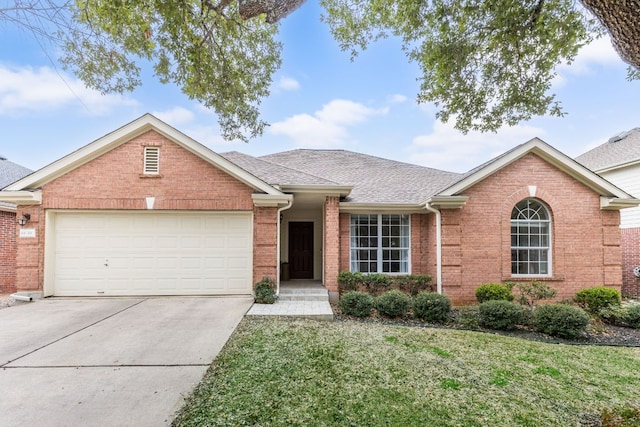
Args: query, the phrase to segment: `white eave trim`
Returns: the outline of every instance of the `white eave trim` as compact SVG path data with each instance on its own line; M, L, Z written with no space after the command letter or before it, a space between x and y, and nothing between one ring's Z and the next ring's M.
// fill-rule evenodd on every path
M437 195L428 199L424 204L432 207L438 209L458 209L464 206L468 200L468 196L441 196Z
M264 194L252 194L254 206L259 207L283 207L289 205L293 200L293 196L289 194L276 195Z
M339 197L346 197L351 193L353 186L325 185L285 185L283 184L277 187L285 192L297 193L316 194Z
M179 131L148 113L139 118L39 170L5 188L12 191L41 188L45 184L67 173L142 134L150 130L154 130L194 154L254 189L267 194L282 195L282 193L273 187Z
M0 193L0 202L11 203L17 205L37 205L41 204L42 200L42 195L41 191L14 191L2 190Z
M373 203L365 203L339 202L339 211L343 213L420 213L424 213L425 209L424 204L395 204Z
M594 171L599 174L600 174L622 169L640 164L640 159L634 159L634 160L614 165L607 166L603 168Z
M439 195L457 195L501 169L529 153L533 153L601 195L611 196L624 199L633 197L584 166L557 150L538 138L533 139L521 145L490 162L478 170L443 191Z
M627 199L604 197L602 196L600 199L600 205L601 209L606 210L618 210L628 208L636 207L640 205L640 199Z

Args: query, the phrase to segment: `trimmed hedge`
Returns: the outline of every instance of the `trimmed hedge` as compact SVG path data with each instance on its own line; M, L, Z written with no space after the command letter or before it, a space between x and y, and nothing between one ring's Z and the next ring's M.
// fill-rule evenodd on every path
M584 333L589 322L589 316L581 308L565 304L545 304L536 308L533 314L533 323L537 330L549 335L565 338L575 338Z
M482 327L499 330L507 330L514 329L518 324L522 322L524 309L518 304L511 301L501 300L490 300L479 304L478 320L478 324Z
M429 322L434 322L438 323L447 321L451 310L451 303L448 297L437 293L421 291L414 299L413 304L413 313L416 318Z
M343 313L357 317L366 317L370 316L374 305L374 298L370 295L366 293L358 291L349 291L342 296L339 301L339 305Z
M498 283L488 283L480 286L476 289L475 294L477 299L480 304L487 301L496 300L513 301L514 296L510 289L506 285Z
M391 289L398 289L412 296L416 295L421 291L433 291L432 277L428 275L406 275L400 276L374 273L370 274L363 274L359 272L341 271L337 278L339 286L339 292L341 295L346 292L353 291L363 291L375 296Z
M599 317L601 310L621 305L621 293L617 290L603 286L581 289L574 297L574 301L582 308L592 315Z
M411 298L406 294L398 290L390 290L376 298L376 309L381 315L392 318L405 316L411 306Z

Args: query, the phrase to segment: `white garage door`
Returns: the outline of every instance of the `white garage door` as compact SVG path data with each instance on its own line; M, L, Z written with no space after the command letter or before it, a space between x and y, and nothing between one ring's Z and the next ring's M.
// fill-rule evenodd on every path
M49 252L54 260L53 294L60 296L135 295L205 295L250 294L252 289L252 213L150 213L146 212L76 213L59 212L54 216L54 249Z

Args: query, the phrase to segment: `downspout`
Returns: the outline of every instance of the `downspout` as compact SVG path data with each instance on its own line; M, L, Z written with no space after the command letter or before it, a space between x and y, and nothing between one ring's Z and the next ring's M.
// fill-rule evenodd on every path
M431 206L430 202L427 202L425 206L426 210L435 214L436 222L436 271L437 293L442 295L442 246L441 223L441 212L437 209Z
M277 256L276 293L279 297L280 286L281 264L280 259L281 261L281 250L280 252L281 244L281 216L283 211L291 208L293 202L292 198L287 201L288 204L277 210Z

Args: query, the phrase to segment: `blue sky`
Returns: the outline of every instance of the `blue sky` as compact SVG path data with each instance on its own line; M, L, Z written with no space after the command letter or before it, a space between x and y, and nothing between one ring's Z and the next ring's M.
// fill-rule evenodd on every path
M56 63L57 52L49 46L45 50L28 34L6 24L0 26L3 41L0 46L0 153L15 163L34 169L44 166L148 112L153 114L217 152L237 150L254 156L297 148L335 148L352 150L406 162L462 173L535 136L573 157L603 142L617 133L640 126L640 82L627 82L626 69L606 38L583 49L574 64L560 69L553 89L568 114L562 118L541 117L495 133L471 133L464 135L454 130L453 124L435 121L435 106L416 104L418 68L406 60L396 40L381 40L351 61L348 53L341 51L320 19L320 6L310 0L280 24L280 37L284 44L282 68L275 76L270 96L261 103L262 117L271 124L263 136L247 143L222 141L215 114L183 95L178 87L159 84L150 73L144 79L143 86L129 94L104 96L90 90Z

